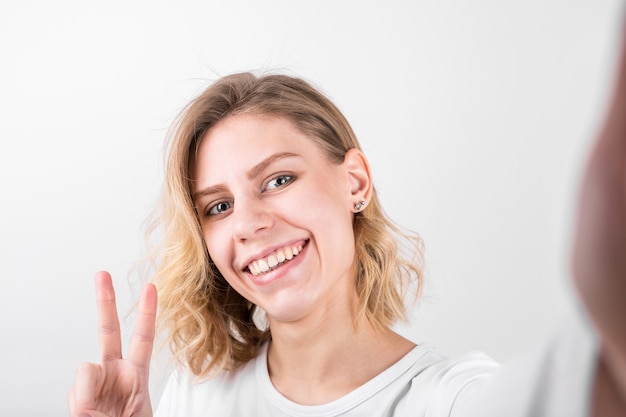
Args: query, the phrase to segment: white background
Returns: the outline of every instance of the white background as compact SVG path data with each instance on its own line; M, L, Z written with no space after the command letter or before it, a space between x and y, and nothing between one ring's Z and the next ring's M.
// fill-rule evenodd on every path
M95 271L106 268L113 273L123 313L128 311L134 299L128 273L143 252L142 223L156 199L162 175L162 142L169 125L179 110L217 76L241 70L277 70L303 76L322 88L347 115L370 158L384 207L398 222L421 233L426 243L428 285L424 300L412 311L413 322L399 329L415 341L432 343L451 355L478 348L503 361L548 335L574 304L568 282L568 251L577 185L585 153L600 122L611 81L621 8L618 0L334 1L143 1L75 2L4 1L0 6L0 266L0 416L65 416L65 396L78 362L98 360L92 278ZM124 322L125 336L131 324Z

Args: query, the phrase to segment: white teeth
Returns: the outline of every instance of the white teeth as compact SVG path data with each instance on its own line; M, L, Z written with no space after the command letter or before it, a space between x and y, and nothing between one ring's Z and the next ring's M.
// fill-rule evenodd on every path
M292 259L302 251L304 245L300 244L293 247L286 247L278 250L274 253L270 254L267 258L254 261L248 265L248 269L253 275L257 276L270 270L275 268L281 264Z
M266 272L269 270L269 266L267 262L264 260L259 260L258 262L258 266L261 272Z

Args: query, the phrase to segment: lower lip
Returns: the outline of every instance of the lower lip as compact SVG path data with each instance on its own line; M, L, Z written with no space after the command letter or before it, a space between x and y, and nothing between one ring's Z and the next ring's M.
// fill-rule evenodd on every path
M303 260L308 251L308 242L299 253L298 255L291 260L282 264L276 268L268 272L256 276L249 272L246 273L254 284L258 286L266 286L282 278L294 268L298 266Z

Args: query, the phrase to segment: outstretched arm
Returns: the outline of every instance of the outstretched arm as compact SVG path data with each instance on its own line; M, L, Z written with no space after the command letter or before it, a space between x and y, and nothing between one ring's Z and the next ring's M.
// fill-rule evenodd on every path
M600 337L600 355L596 374L593 401L594 416L626 415L626 29L622 34L621 52L614 95L605 122L592 151L582 185L577 227L573 253L573 275L579 294Z

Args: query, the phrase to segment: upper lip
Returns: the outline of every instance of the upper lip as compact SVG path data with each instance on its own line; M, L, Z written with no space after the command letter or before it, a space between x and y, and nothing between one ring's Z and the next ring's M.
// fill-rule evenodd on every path
M243 261L240 268L242 271L246 271L249 265L254 261L267 258L270 254L282 248L287 247L294 246L300 243L304 246L309 239L304 238L302 239L295 239L291 241L284 243L277 244L266 248L247 258Z

